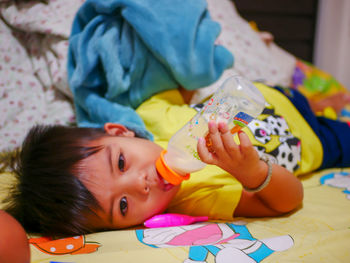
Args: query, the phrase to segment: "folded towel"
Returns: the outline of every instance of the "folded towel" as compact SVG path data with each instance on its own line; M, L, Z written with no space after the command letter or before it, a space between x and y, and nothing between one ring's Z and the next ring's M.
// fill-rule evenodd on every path
M152 139L152 135L147 131L141 118L136 114L135 110L142 102L158 92L175 88L182 86L189 90L194 90L209 85L218 79L224 70L233 65L233 56L227 49L214 43L220 31L220 26L210 18L205 0L87 0L78 11L74 20L69 43L68 66L68 76L69 84L74 96L78 125L88 127L101 127L106 122L120 123L133 130L141 137Z

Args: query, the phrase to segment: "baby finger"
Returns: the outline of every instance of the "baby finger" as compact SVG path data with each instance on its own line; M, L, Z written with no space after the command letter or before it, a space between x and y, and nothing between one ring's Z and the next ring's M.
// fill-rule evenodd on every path
M228 154L232 156L233 155L237 153L238 149L238 145L234 142L233 137L226 123L219 123L218 127L221 134L221 138L223 143L223 145Z
M209 150L206 145L206 142L204 138L199 138L198 142L197 147L198 154L201 160L204 162L208 164L215 164L215 160L213 155Z
M256 153L256 151L251 142L248 136L245 132L241 131L238 134L240 142L240 150L243 155L247 156Z
M208 124L209 134L206 136L207 146L210 152L217 154L220 152L222 152L222 149L224 149L220 133L218 129L218 127L215 121L210 121Z

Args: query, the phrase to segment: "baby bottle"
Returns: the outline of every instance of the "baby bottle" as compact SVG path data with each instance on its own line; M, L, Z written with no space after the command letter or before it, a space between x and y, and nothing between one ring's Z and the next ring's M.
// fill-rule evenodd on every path
M237 132L244 127L261 113L265 105L265 101L263 96L253 83L238 75L235 75L228 78L206 103L204 107L187 123L170 138L167 149L162 152L156 163L156 167L159 174L169 183L176 185L189 178L190 174L203 168L206 164L201 161L198 155L197 148L198 139L205 136L207 148L210 150L211 143L208 135L208 123L211 119L217 122L226 122L232 134Z

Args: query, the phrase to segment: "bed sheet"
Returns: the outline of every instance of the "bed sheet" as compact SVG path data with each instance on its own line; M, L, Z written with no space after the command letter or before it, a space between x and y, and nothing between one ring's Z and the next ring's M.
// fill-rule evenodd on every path
M30 235L32 263L47 262L73 262L78 263L101 262L194 262L284 262L350 262L350 168L348 169L331 169L301 177L305 192L303 206L295 212L276 218L238 218L232 222L209 222L180 227L148 229L143 228L102 232L56 240ZM0 184L10 183L11 174L2 174Z
M11 1L0 1L0 142L0 151L8 149L12 150L20 145L25 135L31 126L37 123L48 124L69 124L74 122L74 112L70 101L71 95L67 84L66 71L66 56L71 25L76 11L83 1L73 0L62 0L58 1Z

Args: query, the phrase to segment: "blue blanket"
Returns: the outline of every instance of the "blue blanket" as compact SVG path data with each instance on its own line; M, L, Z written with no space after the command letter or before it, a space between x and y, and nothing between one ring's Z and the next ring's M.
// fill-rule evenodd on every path
M233 63L233 56L226 48L214 44L215 40L220 32L220 26L210 18L205 0L87 0L78 11L74 20L69 43L68 66L68 76L69 84L74 96L78 125L84 127L102 127L104 123L111 122L120 123L135 131L138 136L152 139L152 135L147 131L141 118L136 114L135 110L142 102L158 92L176 88L181 85L188 90L192 90L207 86L217 80L225 69L231 67Z

